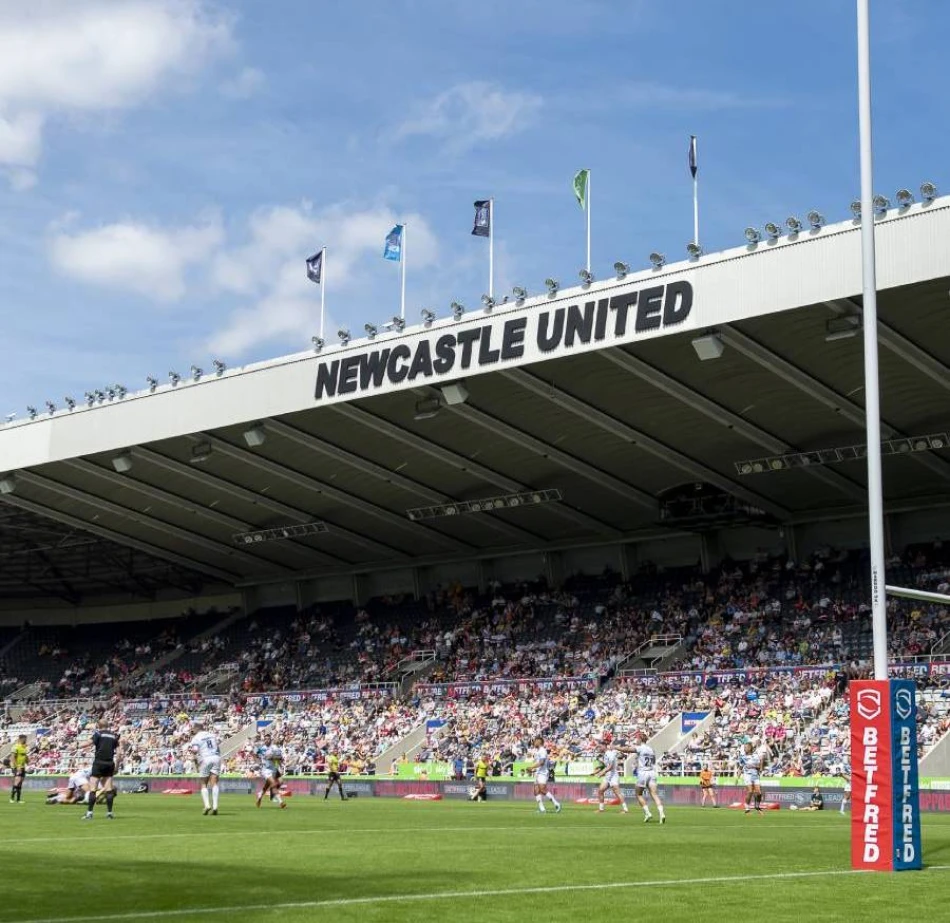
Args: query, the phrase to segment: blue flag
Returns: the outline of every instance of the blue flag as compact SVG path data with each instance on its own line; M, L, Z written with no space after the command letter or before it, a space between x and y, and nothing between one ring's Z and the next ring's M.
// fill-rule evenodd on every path
M472 232L472 236L490 237L491 229L491 200L479 200L474 202L475 212L474 226Z
M696 136L690 136L690 142L688 152L688 162L690 171L693 178L695 178L698 170L697 149L697 141Z
M323 251L321 250L306 260L307 275L310 280L316 284L321 284L322 276Z
M383 255L384 259L395 261L401 261L402 251L402 241L403 225L395 225L386 237Z

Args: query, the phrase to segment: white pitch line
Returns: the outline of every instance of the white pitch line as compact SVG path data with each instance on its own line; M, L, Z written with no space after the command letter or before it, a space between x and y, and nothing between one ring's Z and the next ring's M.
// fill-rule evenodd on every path
M16 923L96 923L100 921L119 921L184 917L193 915L236 914L260 911L333 908L377 904L502 897L537 894L550 894L628 889L740 883L763 881L873 875L874 873L861 870L838 869L834 870L771 873L737 876L717 876L689 879L673 879L500 889L468 890L375 896L321 900L147 911L26 920L18 919ZM928 866L926 871L947 871L950 866Z

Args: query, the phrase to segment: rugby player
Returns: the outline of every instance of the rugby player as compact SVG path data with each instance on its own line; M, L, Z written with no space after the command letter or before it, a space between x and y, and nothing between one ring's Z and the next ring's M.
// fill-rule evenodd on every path
M644 812L644 823L650 822L652 815L644 793L649 793L657 809L660 824L665 824L666 820L664 805L659 796L657 786L656 755L652 747L646 743L646 734L641 731L638 736L639 742L635 750L637 760L636 793L637 800Z
M340 762L339 757L334 753L330 753L327 758L327 766L328 778L325 790L324 800L327 800L334 785L337 786L341 800L345 801L346 797L342 785L342 780L340 770Z
M762 814L762 795L760 783L760 771L762 763L762 753L754 748L752 742L746 742L739 757L739 763L742 773L743 781L747 789L746 793L744 814L749 814L754 804L755 812Z
M598 767L593 774L602 778L598 788L598 812L604 812L604 801L606 790L611 789L620 803L623 813L629 813L627 805L620 786L620 752L613 746L611 733L607 731L602 738L606 748L601 755Z
M87 810L83 817L84 820L93 819L98 789L101 783L106 802L108 820L114 818L113 808L115 793L113 781L116 760L119 744L119 734L110 730L96 730L93 735L94 756L86 793Z
M528 753L529 763L527 767L527 771L534 774L534 788L535 798L540 813L545 813L544 799L546 798L554 805L556 814L561 812L561 805L552 793L548 791L549 769L550 762L548 752L544 746L543 739L539 736L534 739L534 749Z
M65 791L58 788L53 788L47 791L47 804L72 804L85 803L89 785L90 774L89 770L80 770L69 777Z
M198 773L201 780L201 794L204 807L203 815L217 815L219 800L219 779L221 768L220 744L216 735L206 728L200 728L191 741L189 747L196 756L198 764Z
M256 800L256 806L260 808L264 795L269 793L282 809L287 807L280 793L283 758L283 753L281 748L273 743L273 737L269 734L265 734L263 747L258 751L261 762L261 775L263 782L263 787Z

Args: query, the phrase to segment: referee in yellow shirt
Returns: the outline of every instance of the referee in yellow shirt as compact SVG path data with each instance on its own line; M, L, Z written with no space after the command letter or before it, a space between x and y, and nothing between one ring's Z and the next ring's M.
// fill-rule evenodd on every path
M23 781L25 777L28 760L27 739L26 734L21 734L12 749L11 758L11 765L13 773L10 803L21 803Z
M483 801L487 800L487 779L490 768L490 763L486 754L481 754L476 762L474 771L475 791L471 797L471 801Z
M334 784L337 786L341 800L345 801L346 797L344 793L340 771L340 763L339 758L335 753L331 753L327 758L327 763L328 779L325 791L325 800L327 800Z

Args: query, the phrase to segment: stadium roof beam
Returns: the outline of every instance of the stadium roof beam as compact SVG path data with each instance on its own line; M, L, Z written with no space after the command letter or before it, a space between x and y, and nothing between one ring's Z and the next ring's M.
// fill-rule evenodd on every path
M217 557L223 557L242 562L257 569L263 564L286 575L292 571L285 566L270 563L215 540L145 514L30 471L18 471L18 478L24 482L40 488L100 509L127 520L138 522L147 527L198 548L202 548Z
M883 321L878 319L878 338L881 345L945 389L950 391L950 368L941 361ZM824 303L838 315L855 314L861 316L863 312L861 305L849 299L836 300Z
M746 488L711 468L662 443L650 436L528 372L520 369L500 372L504 377L551 401L567 411L626 442L633 443L638 448L683 471L693 478L707 482L754 505L780 519L787 519L790 514L789 510Z
M55 593L72 605L78 605L82 599L82 595L78 592L55 562L43 551L39 549L33 549L37 558L44 563L48 571L55 578L55 582L63 591ZM36 586L35 582L31 579L30 584Z
M812 398L829 407L845 419L863 429L865 425L865 409L849 399L731 325L727 324L719 327L721 339L730 347L781 378ZM950 478L950 465L928 453L913 453L910 457L944 478ZM882 439L906 436L882 419L881 424Z
M137 549L151 556L165 560L233 586L240 577L237 573L227 571L138 539L123 534L97 524L88 522L70 514L52 509L40 503L15 495L6 495L1 502L80 530L85 531L121 545Z
M139 481L132 477L117 474L111 469L106 469L84 459L68 459L59 463L89 476L98 477L116 486L136 491L153 500L171 505L205 519L232 532L254 530L257 526L211 508L202 506L193 501L149 484ZM327 558L336 563L342 563L341 559L310 546L290 543L290 547L295 551L310 555L319 555ZM271 551L283 553L281 549L275 549L269 545ZM268 550L259 546L251 546L258 550Z
M457 551L471 551L471 545L447 535L435 529L423 526L376 504L245 449L235 446L219 437L208 434L200 434L187 437L194 443L209 442L213 450L251 467L255 467L288 481L299 488L323 494L366 515L396 527L401 531L412 533L418 537L420 527L435 541Z
M203 487L207 487L241 501L253 504L271 513L303 524L314 520L315 514L288 505L232 482L208 471L167 457L147 447L136 447L131 450L134 457L139 457L171 473L186 478ZM391 559L393 555L405 555L403 551L355 532L326 519L327 524L332 526L334 534L354 544L381 555L383 559ZM355 563L340 559L347 564Z
M343 462L365 473L423 498L430 505L450 503L458 500L426 486L347 450L318 439L310 434L280 421L269 419L263 422L263 427L308 449L325 455L337 462ZM520 543L535 544L540 536L488 515L477 520Z
M349 404L336 404L332 409L350 419L432 457L458 470L467 472L510 493L517 493L533 489L531 485L525 485L452 450L441 446L365 410ZM546 505L545 509L562 516L587 529L606 536L616 537L621 534L620 530L564 503Z
M772 454L782 454L797 450L767 431L658 369L621 348L600 351L597 355L631 373L708 418L726 427ZM866 499L866 492L863 487L840 473L817 467L807 470L810 475L835 488L855 500Z
M658 511L658 500L650 494L584 461L514 427L475 407L470 403L446 406L446 411L458 415L470 423L481 427L522 447L546 457L562 467L633 503L656 512Z

